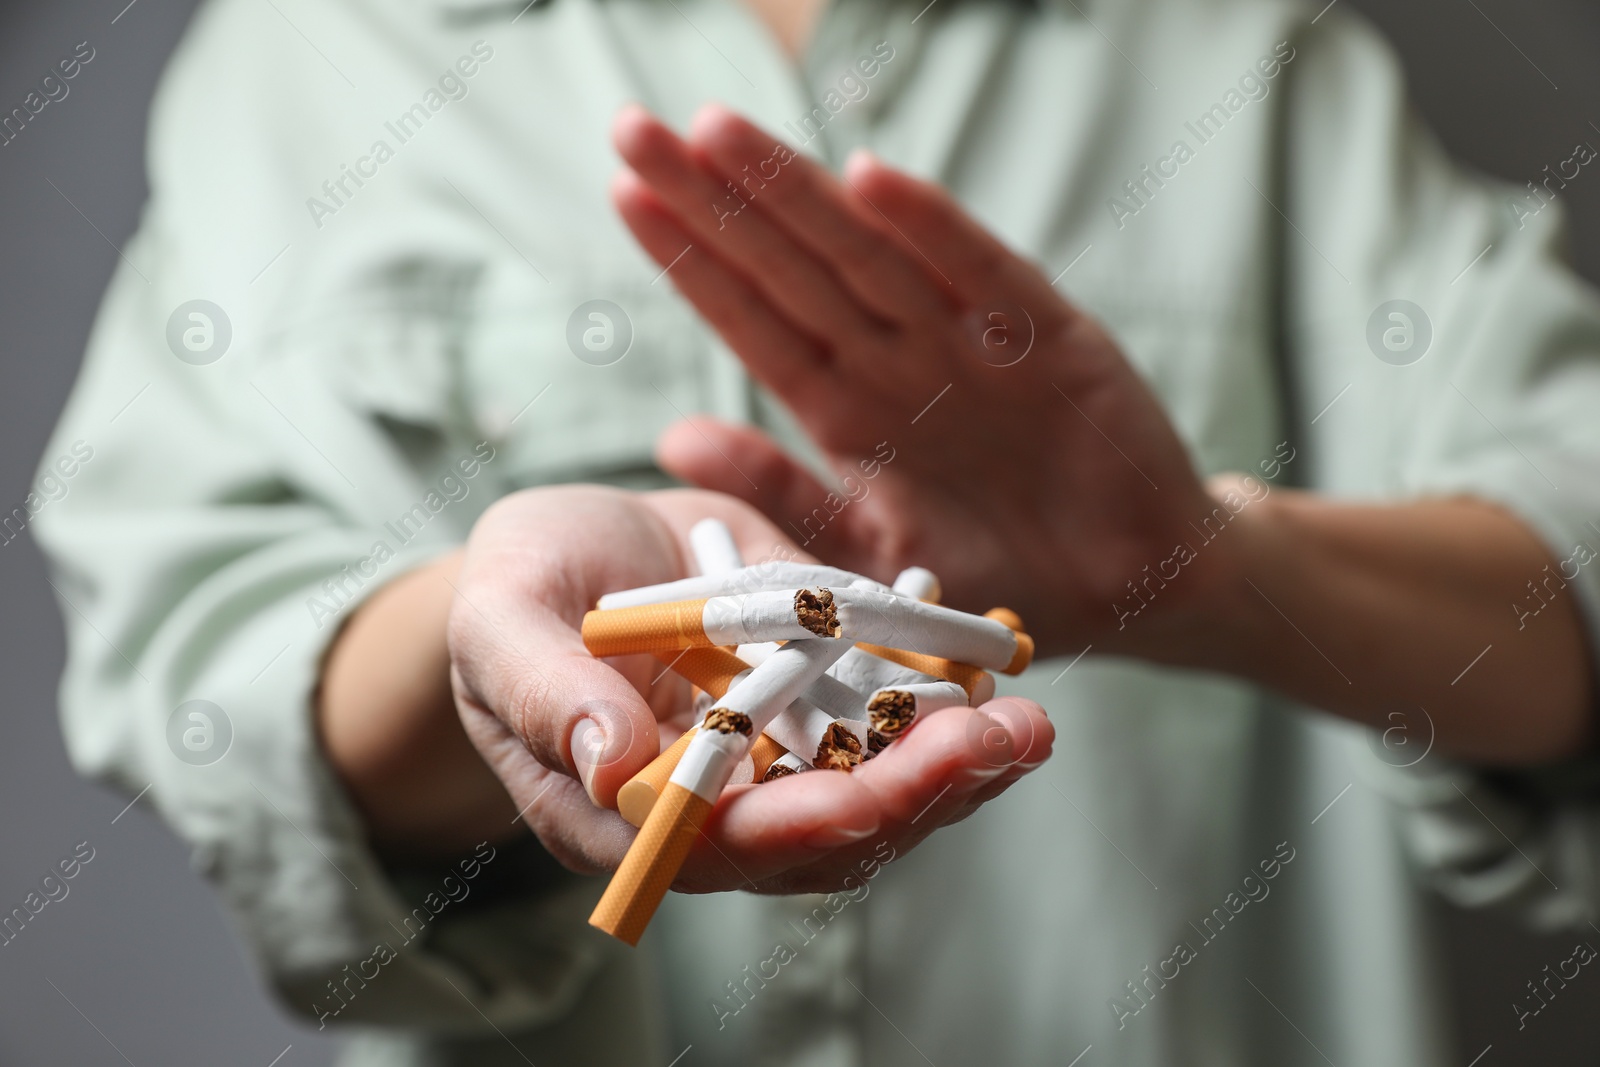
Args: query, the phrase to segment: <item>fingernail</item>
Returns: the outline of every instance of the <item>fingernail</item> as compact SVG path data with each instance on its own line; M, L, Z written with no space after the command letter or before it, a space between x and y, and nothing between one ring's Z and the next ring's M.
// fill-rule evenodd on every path
M1014 765L1007 763L968 769L966 773L967 784L976 784L980 785L991 781L1000 776Z
M821 849L831 849L851 844L864 839L878 832L878 827L863 829L855 829L838 826L826 826L812 832L803 839L803 844L810 848Z
M576 721L570 736L570 750L573 763L579 777L592 802L598 803L592 783L606 746L606 734L604 728L594 719L586 717Z

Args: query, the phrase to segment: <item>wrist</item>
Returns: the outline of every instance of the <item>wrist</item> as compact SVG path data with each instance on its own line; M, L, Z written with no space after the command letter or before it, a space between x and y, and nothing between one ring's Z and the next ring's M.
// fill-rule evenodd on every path
M1292 556L1286 491L1272 492L1268 483L1250 476L1222 475L1207 481L1208 509L1189 518L1169 555L1144 567L1136 578L1125 585L1114 611L1116 619L1105 646L1109 651L1169 665L1241 673L1246 662L1262 655L1278 630L1270 622L1277 616L1261 590Z
M448 854L509 826L503 812L510 800L463 733L450 688L446 625L462 556L458 550L400 576L372 595L346 622L326 656L316 709L322 749L365 820L369 838L386 853Z

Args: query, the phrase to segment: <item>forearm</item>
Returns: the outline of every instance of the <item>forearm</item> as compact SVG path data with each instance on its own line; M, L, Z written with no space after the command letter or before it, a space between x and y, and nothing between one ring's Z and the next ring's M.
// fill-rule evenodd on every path
M1433 720L1440 752L1505 766L1556 760L1581 750L1593 728L1595 687L1575 589L1558 590L1537 615L1520 617L1515 606L1529 599L1528 581L1541 581L1557 564L1530 529L1506 511L1476 500L1454 499L1385 506L1328 503L1310 494L1279 491L1248 505L1198 555L1215 555L1211 573L1224 572L1211 594L1167 618L1153 617L1139 640L1138 654L1160 662L1219 670L1261 683L1298 700L1379 728Z
M515 810L503 786L477 753L460 725L450 688L446 628L461 560L459 551L402 576L378 591L348 620L329 653L323 671L318 708L320 734L328 757L365 819L369 836L380 850L393 855L424 857L451 855L484 840L501 840L517 833Z

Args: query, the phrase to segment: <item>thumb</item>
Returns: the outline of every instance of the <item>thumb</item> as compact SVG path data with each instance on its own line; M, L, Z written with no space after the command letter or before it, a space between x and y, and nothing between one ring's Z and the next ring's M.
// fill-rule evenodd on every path
M589 655L576 631L560 620L549 620L553 625L507 625L503 619L493 626L473 627L469 637L457 625L453 637L458 702L496 722L520 744L514 746L548 769L578 778L594 804L614 809L619 788L658 754L660 745L656 716L625 675ZM474 608L458 604L457 611L471 614ZM479 644L490 646L475 651L464 646Z
M656 444L656 461L667 473L698 487L731 495L750 503L783 531L799 534L802 541L810 539L800 526L814 510L819 509L832 491L758 429L698 416L672 424L662 434Z
M463 711L481 712L484 737L492 737L495 722L516 742L506 758L530 759L550 770L579 779L595 804L614 808L617 789L660 752L656 717L643 695L655 674L640 656L604 662L591 657L578 632L584 613L601 591L635 586L678 576L682 566L672 533L658 517L620 492L589 487L531 491L504 498L475 527L456 587L447 634L458 702Z

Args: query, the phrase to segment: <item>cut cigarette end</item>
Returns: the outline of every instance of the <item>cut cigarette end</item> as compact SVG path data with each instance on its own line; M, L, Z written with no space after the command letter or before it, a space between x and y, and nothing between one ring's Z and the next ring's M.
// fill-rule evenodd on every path
M761 778L762 782L769 782L785 776L808 772L814 769L802 759L792 753L786 752L778 759L774 761Z
M821 770L838 770L849 771L861 763L863 758L860 742L842 724L834 723L828 729L818 747L812 766Z
M634 947L682 866L693 843L714 805L678 784L669 782L612 878L589 920L591 925Z
M833 593L829 589L820 588L815 591L808 589L800 589L795 592L794 605L796 618L805 629L820 637L839 637L841 632L835 608Z
M891 739L884 736L876 730L869 730L869 735L868 744L870 756L875 756L883 751L889 744Z
M703 725L706 729L726 734L738 733L747 737L752 733L752 721L748 715L726 708L713 708L706 716Z
M947 680L883 688L871 695L867 704L872 731L882 747L903 735L913 724L927 715L949 707L968 705L968 694L957 684ZM869 735L869 747L873 741Z
M710 645L704 632L703 615L706 601L702 599L587 612L583 621L582 635L585 646L597 658L646 653Z
M755 781L766 781L769 769L787 754L788 750L768 735L764 733L754 741L750 750L750 757L753 768L753 777Z
M904 690L882 690L875 694L867 704L873 732L886 742L898 737L915 719L917 712L917 700L912 694Z
M642 827L699 727L691 727L648 765L625 783L618 793L618 810L625 820L635 827Z

